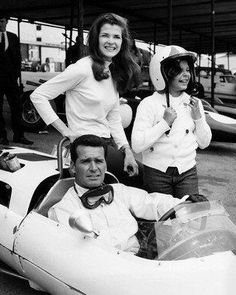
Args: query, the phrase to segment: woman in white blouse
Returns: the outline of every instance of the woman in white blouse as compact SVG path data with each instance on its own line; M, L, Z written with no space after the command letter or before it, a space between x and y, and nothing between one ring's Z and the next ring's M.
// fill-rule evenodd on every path
M140 82L140 68L134 61L130 52L130 44L127 20L113 13L108 13L98 17L92 25L88 35L88 41L89 55L80 59L76 63L69 66L61 73L40 86L31 94L31 99L38 112L47 125L51 124L64 136L69 137L71 142L79 136L86 134L94 134L104 138L109 145L108 158L108 170L114 173L121 181L126 182L127 176L133 176L138 174L138 167L128 142L122 126L119 108L119 94L127 90L137 86ZM68 126L59 118L50 105L49 100L53 99L66 91L65 107L66 105L66 115Z

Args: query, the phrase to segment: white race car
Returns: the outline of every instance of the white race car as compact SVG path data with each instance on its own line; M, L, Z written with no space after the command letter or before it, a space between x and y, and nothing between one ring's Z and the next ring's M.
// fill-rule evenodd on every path
M31 287L56 295L86 294L91 295L164 295L190 295L234 295L236 288L236 258L235 254L236 244L236 227L230 220L226 211L219 202L184 203L166 213L159 222L150 222L140 221L140 229L137 235L140 242L140 250L137 256L107 246L93 236L91 227L86 220L86 216L71 216L71 223L75 229L69 230L62 225L48 218L47 211L53 204L61 199L66 191L73 183L73 179L68 172L68 166L62 164L63 139L58 146L58 159L50 155L27 149L10 147L1 151L0 159L8 154L15 154L19 162L18 168L10 171L9 167L2 165L0 172L0 260L7 266L0 269L4 272L21 277L29 281ZM107 182L117 181L108 172Z

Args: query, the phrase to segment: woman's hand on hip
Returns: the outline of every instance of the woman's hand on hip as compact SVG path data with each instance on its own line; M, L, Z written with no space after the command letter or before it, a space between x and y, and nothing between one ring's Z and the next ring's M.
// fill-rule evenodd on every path
M69 128L68 129L67 125L59 118L53 122L52 125L52 126L60 132L63 137L65 137L69 138L70 142L72 143L78 136L75 135L73 131Z

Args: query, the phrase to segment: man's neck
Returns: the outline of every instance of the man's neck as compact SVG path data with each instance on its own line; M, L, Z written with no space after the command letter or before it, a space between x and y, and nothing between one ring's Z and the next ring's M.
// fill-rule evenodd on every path
M83 194L89 190L89 188L85 188L79 185L75 182L74 184L76 192L77 192L78 196L82 196Z

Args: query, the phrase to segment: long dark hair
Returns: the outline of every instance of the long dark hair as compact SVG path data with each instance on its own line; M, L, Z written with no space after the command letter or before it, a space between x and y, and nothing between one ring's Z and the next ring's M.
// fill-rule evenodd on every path
M115 81L117 85L117 89L119 93L123 93L130 90L134 87L139 87L141 80L141 71L139 66L135 62L132 57L130 50L131 43L130 39L130 35L128 27L127 20L120 16L113 13L107 13L98 17L94 22L91 27L89 32L87 41L90 55L93 61L92 68L94 76L97 81L100 81L109 77L109 73L104 73L105 65L103 57L99 49L99 36L101 27L105 24L116 25L121 26L122 34L122 43L120 51L112 60L112 64L110 66L110 70L112 77Z

